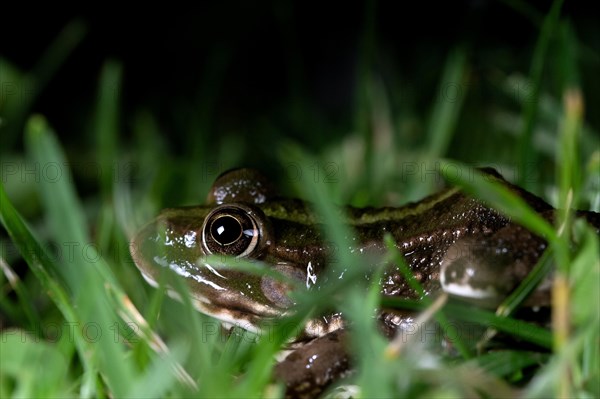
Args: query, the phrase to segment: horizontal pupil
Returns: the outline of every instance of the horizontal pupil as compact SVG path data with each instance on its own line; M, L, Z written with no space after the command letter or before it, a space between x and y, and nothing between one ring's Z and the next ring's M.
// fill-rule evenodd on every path
M233 243L237 241L240 237L242 233L242 227L239 221L235 218L231 216L223 216L214 221L211 226L211 234L214 240L221 245L228 245Z

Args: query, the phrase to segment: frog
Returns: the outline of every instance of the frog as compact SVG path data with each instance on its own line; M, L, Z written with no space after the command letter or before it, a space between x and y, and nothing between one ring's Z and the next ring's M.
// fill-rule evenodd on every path
M141 228L131 241L131 255L143 278L156 288L164 270L170 270L186 281L193 305L201 312L217 319L229 326L240 326L248 331L259 332L264 322L290 314L296 304L289 294L292 289L313 289L330 264L331 243L327 241L320 218L309 202L282 197L270 180L257 170L242 168L225 172L216 178L209 191L204 205L163 209L155 219ZM548 246L545 240L483 202L452 186L421 200L398 207L344 207L339 210L339 219L351 227L354 252L385 253L384 235L389 234L427 296L441 292L486 307L493 307L515 289L534 267ZM329 316L310 319L298 335L292 351L274 367L274 378L285 383L287 397L315 397L336 381L352 372L352 361L347 349L348 326L340 313L332 312ZM419 299L424 295L414 290L397 267L386 267L379 282L381 296ZM532 209L550 222L554 220L555 209L541 198L507 181L495 169L485 168L479 171L504 186L524 200ZM216 255L260 261L285 278L298 283L293 285L273 278L271 273L260 274L210 263L210 256ZM403 314L382 309L377 316L384 335L392 337L406 319ZM551 306L550 284L546 280L525 300L525 305L537 308ZM589 211L578 211L576 215L586 218L600 234L600 214Z

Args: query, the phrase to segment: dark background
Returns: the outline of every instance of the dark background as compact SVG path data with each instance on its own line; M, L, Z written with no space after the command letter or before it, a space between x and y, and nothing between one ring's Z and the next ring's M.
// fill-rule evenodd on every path
M184 151L191 117L203 113L210 115L204 134L215 136L226 134L256 134L257 126L268 124L281 134L300 140L317 123L321 130L332 132L311 144L317 146L351 130L354 122L356 89L355 85L361 62L367 63L385 83L408 89L405 95L396 93L396 102L412 108L417 115L428 112L443 65L450 49L458 45L466 46L473 75L484 77L493 70L529 72L532 52L539 34L539 23L550 7L551 2L539 2L532 6L532 16L504 2L462 1L441 4L433 2L345 2L334 5L326 2L263 2L227 1L202 3L190 10L167 11L160 9L127 11L109 6L83 12L70 11L50 17L47 13L4 13L0 27L0 54L26 72L33 67L49 44L70 21L78 17L85 25L87 32L82 42L67 59L34 104L33 111L46 115L66 146L77 146L94 110L98 76L104 61L110 58L120 61L124 66L123 85L121 89L123 135L128 136L128 117L140 109L146 109L155 117L176 153ZM599 48L600 38L596 15L589 4L566 2L561 15L569 17L577 36L589 48ZM598 79L582 73L588 80L584 82L586 101L598 104ZM586 119L597 128L600 124L600 115L589 111ZM483 91L483 101L495 101ZM300 110L301 117L294 116L290 109Z

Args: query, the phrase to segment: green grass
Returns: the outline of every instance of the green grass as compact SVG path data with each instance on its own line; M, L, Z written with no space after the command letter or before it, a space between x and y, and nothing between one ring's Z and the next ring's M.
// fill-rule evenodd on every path
M496 75L495 89L505 104L491 113L481 110L470 91L454 102L439 96L431 102L426 119L406 113L394 100L394 92L376 79L368 61L372 35L365 34L363 68L358 80L355 132L319 151L307 151L325 126L314 126L315 137L307 135L307 147L281 139L272 146L278 161L266 160L263 168L273 170L284 193L309 199L326 224L325 234L338 248L336 267L348 267L348 276L317 292L297 294L298 312L280 321L260 337L239 329L226 338L216 321L195 311L188 299L181 303L167 298L164 288L151 289L140 276L129 255L128 238L163 207L199 203L219 171L250 162L252 154L232 151L231 138L210 142L193 128L210 126L210 112L203 113L190 122L188 157L178 158L165 149L163 134L148 109L128 117L132 141L120 141L119 103L114 99L123 78L118 61L107 61L101 73L90 139L98 149L97 165L103 173L94 177L94 192L81 197L77 192L81 169L69 167L69 158L51 127L52 116L29 115L31 102L0 102L4 145L0 197L0 219L7 234L1 237L0 310L0 397L281 397L283 390L269 379L275 354L308 317L333 304L353 322L350 346L359 370L349 382L358 385L362 397L463 397L469 395L518 397L600 397L600 268L598 236L569 213L560 213L560 229L543 221L515 196L468 172L473 164L497 166L508 178L514 177L562 209L575 208L600 209L600 158L598 132L585 123L578 63L573 50L579 44L556 2L554 10L542 22L528 77ZM434 169L550 241L548 257L496 313L449 302L433 310L430 303L379 298L376 284L368 285L361 280L361 259L346 252L348 231L335 217L334 204L399 204L416 200L438 189L442 182L426 172ZM392 354L387 342L378 335L371 315L379 303L414 310L440 322L446 335L459 320L484 331L497 331L536 345L534 349L503 349L476 356L479 339L465 341L458 354L444 353L414 339ZM36 80L36 97L86 30L77 22L66 27L32 72L24 73L1 58L2 80ZM546 330L507 316L554 264L557 276L553 330ZM468 51L460 45L449 56L439 76L439 92L460 82L467 86L470 74ZM472 143L483 119L499 143L482 152ZM533 85L533 99L515 95L509 88L517 81ZM34 165L42 178L36 181L13 171ZM412 122L425 137L415 143L404 131ZM20 132L24 131L25 152L13 151ZM563 67L554 72L543 68L555 56ZM533 160L542 167L532 176L524 164ZM552 73L561 84L558 89L542 78ZM14 272L24 261L28 271ZM186 286L175 285L185 299ZM226 60L215 59L215 70ZM256 142L268 142L271 132ZM450 173L462 170L462 179ZM590 111L599 104L584 104ZM393 250L387 256L398 259Z

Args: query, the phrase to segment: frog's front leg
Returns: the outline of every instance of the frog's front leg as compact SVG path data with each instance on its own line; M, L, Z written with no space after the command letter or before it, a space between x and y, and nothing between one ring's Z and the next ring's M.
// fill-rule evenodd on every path
M333 382L348 375L351 371L349 355L347 351L348 345L348 332L344 329L339 329L314 339L291 353L282 361L276 365L274 374L276 379L285 383L286 387L286 397L293 398L313 398L322 392Z
M495 308L524 280L540 259L548 245L545 239L535 234L519 224L511 222L489 235L466 237L458 240L447 249L440 263L440 280L442 289L451 295L474 302L481 306ZM551 306L551 275L544 280L525 302L524 305L538 307ZM593 212L578 211L575 216L584 218L600 235L600 215ZM553 209L539 214L551 224L555 223L556 213Z

